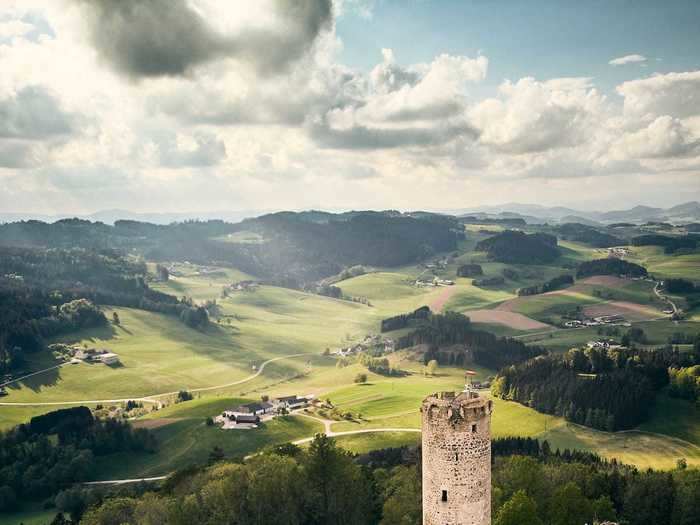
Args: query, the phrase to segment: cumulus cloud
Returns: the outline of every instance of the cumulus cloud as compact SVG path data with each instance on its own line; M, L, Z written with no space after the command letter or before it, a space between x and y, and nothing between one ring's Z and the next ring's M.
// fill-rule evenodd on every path
M302 56L313 44L318 35L332 24L332 0L311 0L304 2L293 0L274 0L271 4L276 16L271 25L264 27L237 28L234 32L222 31L215 27L217 22L206 17L217 15L205 1L183 0L75 0L89 9L89 29L92 42L102 57L116 70L133 78L186 75L198 66L222 58L232 58L245 61L263 73L276 73L286 69L289 64Z
M609 65L618 66L637 63L643 63L647 61L647 59L645 56L638 54L632 54L626 55L621 57L615 58L609 61Z
M29 139L41 139L71 133L73 126L73 117L62 110L56 98L48 92L46 88L39 86L29 86L6 98L0 100L0 138Z
M485 77L488 65L486 57L480 56L474 59L462 56L439 55L429 64L420 64L404 67L396 64L392 50L384 49L382 63L373 68L368 77L360 82L365 89L353 92L355 96L344 104L329 109L322 115L316 115L307 120L307 126L313 139L322 147L356 149L372 149L395 148L403 146L436 146L465 135L475 137L477 133L464 117L467 104L466 88L469 83L479 82Z
M700 155L700 138L695 136L679 119L666 115L657 118L646 127L636 131L624 134L613 146L613 154L630 158L659 158L680 157L696 155Z
M499 87L501 97L487 99L477 104L469 113L471 121L480 132L480 143L506 153L522 154L578 145L586 140L601 112L604 99L590 83L590 78L563 78L541 82L529 77L514 82L507 81Z
M219 164L227 155L225 143L214 135L206 133L197 133L192 137L176 136L170 136L161 141L158 146L160 161L161 165L174 168L193 167L205 167Z
M627 114L640 116L651 115L668 115L681 118L700 114L700 71L660 74L642 79L627 81L617 87L617 92L624 97L624 109Z

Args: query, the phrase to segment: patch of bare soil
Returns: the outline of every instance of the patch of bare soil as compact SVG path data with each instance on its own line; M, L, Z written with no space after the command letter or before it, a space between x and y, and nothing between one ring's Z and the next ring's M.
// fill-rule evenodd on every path
M546 324L519 313L498 309L493 310L475 310L464 312L473 322L480 323L486 323L501 324L517 330L525 330L546 329L551 327Z
M437 313L441 312L444 306L450 298L457 290L457 286L447 286L435 299L429 306L432 311Z
M661 317L662 313L650 306L623 301L612 301L612 302L588 306L583 309L584 315L591 318L603 316L620 315L629 321L642 321Z
M628 279L621 278L616 276L606 275L601 275L597 276L592 276L579 281L578 283L590 285L601 286L612 288L621 288L630 283L631 281Z

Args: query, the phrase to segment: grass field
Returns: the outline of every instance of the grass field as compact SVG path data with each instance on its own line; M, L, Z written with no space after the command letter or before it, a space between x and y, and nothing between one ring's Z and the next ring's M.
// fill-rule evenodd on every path
M662 247L648 246L642 247L632 247L628 260L644 265L649 272L658 278L665 278L669 277L684 278L690 279L696 281L700 281L700 252L683 255L678 255L664 254Z
M322 425L308 418L290 416L278 418L270 422L265 422L261 428L245 430L222 430L216 426L206 426L205 417L218 415L223 409L235 406L244 400L237 398L204 398L171 406L138 420L137 425L149 426L147 422L153 422L159 419L167 419L169 424L152 429L159 443L156 454L122 454L111 456L99 464L99 478L104 479L114 479L163 475L189 465L207 463L210 451L216 446L221 448L227 457L243 457L267 446L283 443L310 436L323 431Z

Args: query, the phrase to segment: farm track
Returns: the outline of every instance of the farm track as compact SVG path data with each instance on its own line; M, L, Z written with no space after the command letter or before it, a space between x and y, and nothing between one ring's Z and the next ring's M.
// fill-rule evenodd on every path
M80 400L68 401L40 402L0 402L0 406L50 406L90 404L115 403L126 402L131 400L145 402L155 404L160 404L156 398L177 395L178 391L160 393L139 397L131 397L112 399ZM302 353L285 356L282 356L270 359L261 364L256 373L240 380L224 384L206 387L197 388L187 390L190 392L204 392L226 388L248 382L256 378L261 375L267 365L281 360L313 355L312 353ZM31 374L32 375L50 370L48 369ZM14 381L22 380L21 378Z

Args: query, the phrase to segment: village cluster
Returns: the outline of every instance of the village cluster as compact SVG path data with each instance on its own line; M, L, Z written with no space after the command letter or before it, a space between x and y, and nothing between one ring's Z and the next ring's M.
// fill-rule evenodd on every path
M624 316L620 315L605 315L592 318L587 318L583 320L569 320L564 322L564 327L568 328L589 327L607 325L619 325L628 327L632 324L625 320Z
M394 352L396 348L396 342L390 338L385 338L377 334L372 335L367 335L361 342L345 347L334 350L329 353L342 357L346 357L364 352L373 350L376 353L386 354Z
M304 408L316 401L313 395L302 396L294 395L268 399L265 397L259 402L253 402L236 406L230 409L224 410L221 414L214 418L214 422L220 424L222 429L246 429L257 428L260 423L267 420L270 420L279 415L285 415L294 410Z

